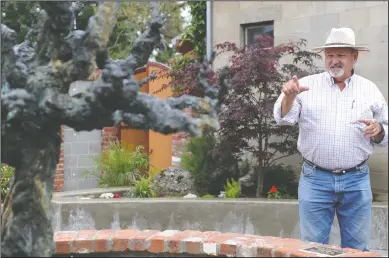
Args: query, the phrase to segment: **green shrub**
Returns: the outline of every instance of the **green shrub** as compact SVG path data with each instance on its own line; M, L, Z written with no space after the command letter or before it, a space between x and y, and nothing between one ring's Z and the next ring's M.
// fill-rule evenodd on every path
M181 167L190 172L192 177L194 180L197 193L201 196L207 194L211 194L217 196L224 187L224 183L229 178L237 179L239 175L239 171L237 165L235 157L232 156L229 148L219 144L219 140L215 136L215 132L211 130L205 130L202 137L192 138L185 146L184 154L181 158Z
M93 171L86 171L86 177L97 177L99 183L99 187L115 187L132 185L139 178L146 173L149 166L149 159L148 155L144 150L143 146L137 146L134 152L131 145L125 145L118 142L113 142L108 148L107 150L102 152L99 157L94 159L98 168Z
M14 168L3 163L1 163L1 168L0 166L1 172L1 199L4 201L10 190L10 182L14 174Z
M225 194L226 198L238 198L240 195L240 188L239 181L235 181L234 179L230 180L227 180L227 181L224 188L225 192Z
M155 169L151 169L148 174L148 176L144 176L139 179L135 181L134 181L132 189L127 192L124 196L124 197L131 198L145 198L158 197L156 192L153 189L152 182L155 176L158 172L159 170Z
M218 165L217 163L210 153L216 144L216 139L212 133L204 133L202 137L192 138L185 146L185 152L181 159L181 164L182 168L190 172L194 180L197 192L201 195L214 192L220 191L220 189L215 189L214 185L218 183L217 180L213 179L211 173L217 169Z
M152 189L151 183L149 179L150 178L143 177L138 180L134 182L134 186L132 191L135 197L142 198L150 198L154 196L154 193Z
M148 178L150 182L153 182L155 177L161 172L161 169L155 167L150 164L150 168L148 172Z
M207 195L204 195L200 198L217 198L215 196L210 194L205 194Z

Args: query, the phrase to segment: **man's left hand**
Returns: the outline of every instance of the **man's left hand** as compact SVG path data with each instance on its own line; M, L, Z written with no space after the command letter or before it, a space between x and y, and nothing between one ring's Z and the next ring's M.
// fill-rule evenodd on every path
M364 120L360 120L360 122L365 124L367 126L364 130L364 136L369 137L374 137L380 134L381 132L381 127L379 123L374 119L362 119Z

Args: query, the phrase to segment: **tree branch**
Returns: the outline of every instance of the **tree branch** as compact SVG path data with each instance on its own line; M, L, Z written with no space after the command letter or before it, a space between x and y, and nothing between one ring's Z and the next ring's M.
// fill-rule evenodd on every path
M71 7L71 1L43 1L39 3L46 14L46 19L42 28L41 27L41 32L37 47L37 51L39 54L40 63L45 63L50 60L65 62L72 58L72 50L68 41L66 41L66 37L70 34L74 20L74 16Z
M193 136L197 136L201 135L202 130L201 126L203 121L202 119L198 119L192 118L185 113L179 110L175 109L171 109L165 106L166 102L162 100L156 99L159 104L153 104L153 108L146 114L123 113L120 119L133 129L152 130L164 134L170 134L179 132L184 131L189 132ZM143 104L147 104L146 100Z
M5 53L9 53L7 52L12 51L14 44L15 46L16 38L16 32L5 25L3 24L1 24L1 50L2 54ZM4 58L4 56L1 57Z
M220 108L226 97L228 92L228 86L226 81L228 76L230 72L230 68L226 66L220 70L219 77L219 84L218 101L217 112L220 112Z
M196 136L200 135L202 130L203 126L207 126L218 127L217 118L209 115L217 102L211 98L203 99L188 96L184 96L178 99L169 98L167 101L138 91L141 84L132 79L123 81L124 88L112 87L112 85L101 80L92 83L85 92L71 97L65 94L52 95L50 100L45 101L47 106L51 106L51 112L52 120L61 116L61 123L71 127L77 131L86 130L91 130L113 125L121 121L125 121L128 125L138 129L151 130L165 134L175 133L181 131L186 131ZM195 119L180 110L188 107L192 107L200 112L204 114L200 119ZM58 109L58 113L53 111ZM119 114L115 111L120 110Z
M75 52L70 70L70 76L73 81L86 79L96 68L96 64L95 61L98 54L105 53L110 35L116 22L116 14L120 7L120 1L111 2L107 1L99 4L97 12L94 16L90 18L87 28L79 43L75 47Z
M83 10L85 6L83 2L79 1L75 1L77 2L72 2L72 4L70 8L70 9L74 14L76 16Z
M204 91L205 96L211 97L212 98L216 98L219 92L218 91L216 88L210 86L207 81L209 73L212 72L211 67L211 63L213 62L215 55L215 53L212 53L212 55L211 60L204 60L200 66L199 73L197 77L199 84Z
M151 22L150 27L141 34L135 41L132 48L131 53L127 60L128 63L132 71L133 70L143 66L147 63L150 56L155 47L165 48L161 40L161 35L160 30L164 23L164 17L159 15L159 4L156 2L151 2L152 9Z
M20 88L24 88L26 83L27 77L27 72L28 66L30 62L34 56L34 50L28 46L29 42L27 41L15 46L12 45L15 43L16 36L16 32L1 23L2 37L2 43L1 52L2 56L1 61L1 66L2 80L1 78L2 93L6 93L11 89Z
M120 2L104 2L100 4L97 13L90 20L87 28L85 32L79 30L71 31L75 17L75 13L83 6L73 5L72 7L71 2L41 2L43 8L42 12L41 25L40 34L37 46L37 60L40 65L49 65L52 78L56 82L55 86L61 93L67 93L71 82L88 78L91 73L96 70L96 60L103 59L103 63L107 57L105 51L109 36L116 21L115 16L120 6Z
M160 29L163 24L163 18L158 15L158 6L154 2L153 6L151 26L135 42L130 57L126 60L109 61L103 70L101 79L93 83L86 91L71 98L58 94L56 102L51 99L50 103L58 110L64 107L61 117L62 124L68 125L76 130L91 130L111 125L123 120L131 126L138 128L150 129L165 134L181 131L186 131L196 136L200 134L203 127L207 125L218 128L218 124L215 109L219 102L214 97L219 97L217 89L209 85L203 78L207 76L210 70L210 63L205 61L199 76L199 82L210 96L202 100L187 96L177 99L162 100L152 96L139 92L139 87L152 77L137 83L132 72L135 68L146 64L153 49L160 41ZM204 114L200 119L192 118L180 110L186 107L191 107ZM97 120L95 114L99 114Z
M16 64L16 58L13 49L16 39L16 32L5 25L1 23L1 76L2 74L1 83L1 87L3 91L7 91L12 87L7 81L7 77L9 77L12 71Z
M208 98L200 98L192 96L184 95L183 95L179 97L170 97L166 99L167 104L172 108L178 109L191 108L196 111L200 113L208 114L211 110L211 109L215 108L216 100L213 101L212 99Z
M158 76L154 73L151 74L147 77L143 79L140 82L139 80L139 85L140 87L146 84L150 81L155 80L157 77Z
M277 152L279 152L279 151L275 149L272 153L269 153L269 157L268 160L269 160L273 157L274 157ZM285 139L280 142L284 142L287 141L288 137L289 139L290 134L288 134L285 138ZM291 155L286 155L289 156Z
M291 154L287 154L282 156L281 156L272 160L269 162L268 163L268 167L274 162L277 160L290 156L291 156Z
M20 156L20 139L25 133L22 129L25 125L28 130L34 128L31 122L32 118L24 120L27 116L31 114L31 110L29 110L29 106L37 106L33 96L24 89L14 89L2 95L1 108L1 137L2 142L1 161L11 166L17 167L20 163L18 160ZM33 137L39 137L38 135Z
M205 99L196 98L191 96L184 96L178 99L170 98L167 100L160 99L151 95L140 92L134 102L127 110L133 113L144 115L150 125L147 128L163 134L169 134L181 131L185 131L189 133L193 136L200 136L204 126L215 127L217 130L219 125L217 119L211 116L210 113L213 109L214 105L216 102L209 98ZM188 107L191 107L203 114L200 118L194 118L180 110ZM196 100L200 103L195 103Z

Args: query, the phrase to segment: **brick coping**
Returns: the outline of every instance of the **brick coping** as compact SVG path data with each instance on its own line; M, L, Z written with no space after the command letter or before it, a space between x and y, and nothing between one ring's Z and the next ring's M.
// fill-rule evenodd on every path
M362 252L358 250L314 243L308 243L295 239L232 233L223 233L212 231L203 232L190 230L181 231L175 230L168 230L164 231L154 230L142 230L128 229L126 230L98 230L64 231L56 232L54 236L57 255L84 253L132 252L144 252L155 253L186 254L216 256L243 257L357 257L380 257L379 254L371 252ZM324 251L333 251L332 255L321 253ZM305 250L313 247L315 250Z

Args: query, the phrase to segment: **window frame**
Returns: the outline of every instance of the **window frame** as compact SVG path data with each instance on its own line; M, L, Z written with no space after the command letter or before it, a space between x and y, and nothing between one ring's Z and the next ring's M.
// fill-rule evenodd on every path
M244 46L248 46L248 37L249 33L247 31L248 29L253 28L264 26L272 26L273 30L273 32L272 36L274 40L274 20L267 20L269 21L265 21L252 23L241 24L242 38L243 47Z

